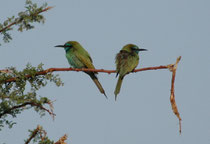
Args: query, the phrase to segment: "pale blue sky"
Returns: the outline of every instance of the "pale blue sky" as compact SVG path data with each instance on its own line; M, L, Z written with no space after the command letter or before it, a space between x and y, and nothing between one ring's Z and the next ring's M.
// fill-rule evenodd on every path
M86 74L79 72L58 72L65 85L59 88L51 84L39 91L40 95L49 97L50 99L55 100L54 105L56 117L54 122L48 114L41 119L38 114L31 110L24 112L15 119L18 124L12 129L5 128L0 133L0 143L23 143L23 139L26 139L28 135L28 129L33 129L39 124L43 126L50 138L56 140L66 133L69 137L67 142L74 144L138 144L142 143L146 144L157 143L184 144L188 143L195 144L206 144L210 143L210 101L209 88L210 76L209 78L210 69L209 65L210 59L210 17L209 0L133 0L65 0L61 1L56 0L48 2L49 6L55 6L53 9L45 13L46 21L44 25L35 23L36 29L20 33L16 31L12 32L13 40L8 44L4 44L0 47L1 51L0 53L1 69L11 66L15 66L19 70L23 69L28 62L35 66L40 63L44 63L44 68L59 67L69 67L64 50L54 48L55 45L65 43L66 41L73 40L79 41L90 54L94 62L96 68L115 69L114 59L117 52L127 43L133 43L143 48L147 48L149 51L140 53L140 63L138 68L142 67L163 65L174 63L177 57L181 55L182 59L178 67L175 85L175 92L177 105L182 118L182 136L178 132L178 120L172 111L169 99L170 91L171 74L168 70L148 71L131 74L125 77L121 92L118 96L118 101L114 102L114 90L116 82L115 74L110 75L102 73L98 75L100 81L105 89L109 99L107 100L98 91L94 84ZM1 15L0 20L2 22L8 17L24 9L25 0L13 1L15 0L2 0L0 7L0 11Z

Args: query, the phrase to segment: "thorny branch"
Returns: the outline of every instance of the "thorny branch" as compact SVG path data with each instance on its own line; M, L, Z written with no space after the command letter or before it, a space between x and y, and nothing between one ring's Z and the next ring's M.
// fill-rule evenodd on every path
M21 19L19 19L13 22L7 26L1 29L0 28L0 33L8 29L14 25L17 24L23 20ZM48 7L35 14L35 15L39 15L38 14L46 11L54 7Z
M178 64L181 59L181 55L180 57L178 57L175 64L171 64L162 66L149 67L137 69L136 69L132 72L137 72L151 70L165 69L169 69L172 73L171 90L170 101L172 106L172 110L179 120L179 131L181 134L181 118L179 113L178 110L175 100L174 87L176 71ZM99 72L111 74L112 73L116 73L116 71L114 70L95 69L89 69L81 68L83 69L71 68L50 68L43 71L38 72L37 71L36 76L40 75L44 75L48 73L51 73L57 71L77 71L77 72L81 71L85 72L89 71L94 72ZM6 82L15 82L17 78L15 77L6 80ZM33 76L29 75L25 75L26 80L27 79ZM4 72L7 70L3 70ZM1 69L0 72L2 71Z

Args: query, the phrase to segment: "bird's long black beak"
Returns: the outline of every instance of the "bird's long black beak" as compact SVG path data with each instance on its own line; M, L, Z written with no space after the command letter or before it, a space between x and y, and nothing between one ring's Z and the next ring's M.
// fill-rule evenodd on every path
M149 51L146 49L136 49L139 51Z
M62 45L57 45L54 47L59 47L64 48L66 46Z

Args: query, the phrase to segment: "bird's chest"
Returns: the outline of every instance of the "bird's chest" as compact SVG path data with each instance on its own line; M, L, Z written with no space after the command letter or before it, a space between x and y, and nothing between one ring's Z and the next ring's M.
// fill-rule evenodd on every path
M120 63L121 64L130 65L130 64L138 62L139 58L139 56L135 54L131 53L133 54L127 53L120 53L119 57L118 55L118 60Z
M117 68L118 72L120 75L124 75L130 72L135 69L135 68L138 64L139 59L138 55L126 53L120 53L117 57Z
M84 66L84 65L76 56L76 55L69 53L68 54L67 52L66 57L70 65L74 68L83 68Z

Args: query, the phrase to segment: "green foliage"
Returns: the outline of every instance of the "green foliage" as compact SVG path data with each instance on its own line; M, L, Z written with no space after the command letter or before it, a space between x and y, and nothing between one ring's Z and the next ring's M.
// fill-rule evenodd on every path
M0 131L3 126L7 124L10 128L16 123L7 119L9 115L14 118L24 110L28 109L33 107L35 111L39 113L41 117L45 114L46 110L43 105L49 105L50 107L50 103L51 101L46 97L44 97L37 95L37 91L41 88L46 86L48 81L52 82L59 86L63 85L63 84L58 76L59 75L53 75L52 73L48 73L44 75L37 75L37 72L43 71L43 67L42 69L43 64L38 65L37 67L33 67L29 64L27 64L26 68L21 71L18 71L13 67L8 68L9 71L5 73L4 72L0 73ZM7 82L12 79L14 80L11 82Z
M21 32L24 30L29 30L34 28L35 27L31 24L35 22L42 23L46 22L44 16L40 14L47 6L47 3L44 3L42 6L38 7L36 3L34 3L30 0L26 0L25 6L26 10L18 13L18 17L16 19L15 16L10 17L2 23L0 23L0 32L3 36L3 41L6 43L11 42L9 41L13 39L12 38L9 32L10 31L14 29L10 26L14 25L18 26L17 30Z

